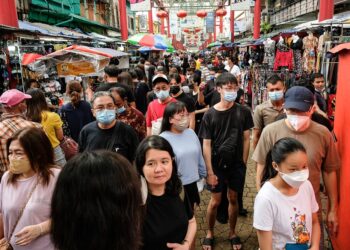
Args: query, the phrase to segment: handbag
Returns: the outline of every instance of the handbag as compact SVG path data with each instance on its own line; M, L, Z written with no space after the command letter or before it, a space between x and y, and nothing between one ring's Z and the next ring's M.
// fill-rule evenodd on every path
M78 153L78 143L76 142L71 138L67 136L64 136L63 140L60 142L60 146L62 149L65 155L66 160L68 160Z
M29 201L30 200L33 193L39 183L39 178L36 183L33 187L24 205L21 209L17 219L11 231L10 231L11 233L9 235L9 239L4 243L0 246L0 250L13 250L13 248L11 244L10 245L10 241L17 226L23 214L24 210L26 207Z

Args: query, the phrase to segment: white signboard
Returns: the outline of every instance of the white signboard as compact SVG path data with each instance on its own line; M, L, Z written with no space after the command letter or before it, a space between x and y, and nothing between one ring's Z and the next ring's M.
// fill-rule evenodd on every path
M244 11L251 10L249 9L255 5L255 1L253 0L234 0L232 1L231 2L231 9L237 11Z
M149 11L151 8L151 4L150 0L130 0L130 7L131 11Z
M175 12L170 12L169 20L170 22L170 34L174 35L178 33L178 27L179 29L178 25L179 21L178 23L178 18Z

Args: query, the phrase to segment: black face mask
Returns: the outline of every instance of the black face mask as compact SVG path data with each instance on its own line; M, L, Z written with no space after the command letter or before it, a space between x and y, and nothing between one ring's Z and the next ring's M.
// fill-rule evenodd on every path
M175 94L179 93L180 89L181 89L180 86L170 86L170 92L171 94Z

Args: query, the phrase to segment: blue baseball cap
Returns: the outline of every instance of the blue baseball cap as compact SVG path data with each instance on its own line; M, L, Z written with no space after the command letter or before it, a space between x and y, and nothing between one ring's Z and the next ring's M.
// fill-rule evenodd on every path
M301 86L294 86L287 91L285 95L285 100L284 107L287 109L295 109L304 112L308 112L314 103L314 96L312 92L306 88Z

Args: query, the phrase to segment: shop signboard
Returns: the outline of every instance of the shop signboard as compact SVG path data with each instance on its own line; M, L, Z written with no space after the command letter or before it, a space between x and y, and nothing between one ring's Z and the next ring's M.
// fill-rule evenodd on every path
M255 5L255 1L253 0L234 0L231 2L232 6L231 6L233 10L238 11L245 11L249 10Z
M175 12L170 12L170 19L169 17L170 25L170 34L172 35L176 35L178 32L178 20L177 16Z
M208 12L207 15L206 20L205 18L206 22L206 32L209 33L213 33L214 31L214 12Z
M150 0L130 0L130 7L131 11L137 12L138 11L149 11L151 8L151 4Z

